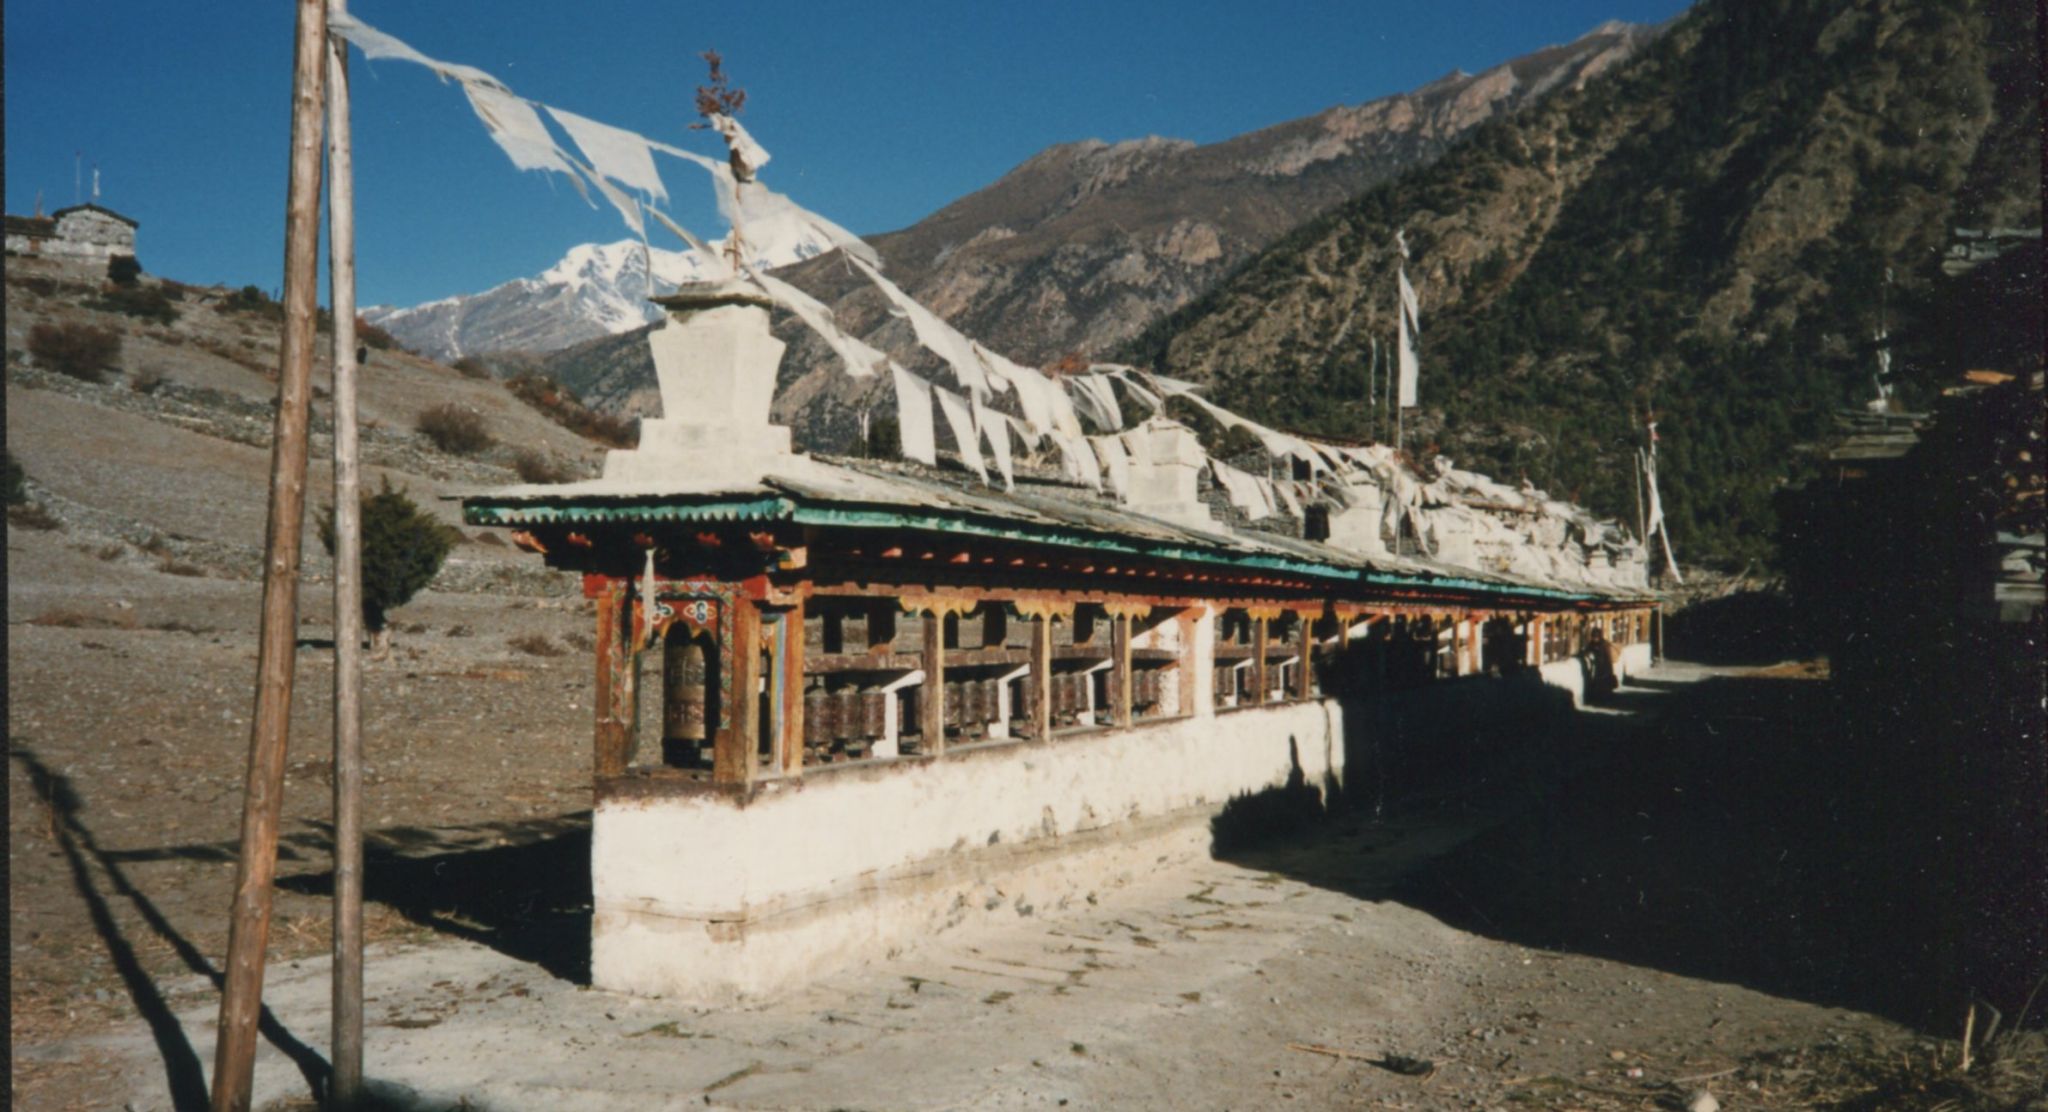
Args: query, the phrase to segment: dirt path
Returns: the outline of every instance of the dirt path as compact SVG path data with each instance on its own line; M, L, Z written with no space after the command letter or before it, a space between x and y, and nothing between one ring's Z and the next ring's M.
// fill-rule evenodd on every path
M1610 946L1587 934L1535 940L1504 875L1526 871L1559 840L1557 799L1577 789L1448 801L1392 819L1350 814L1315 838L1155 875L1002 925L960 930L906 956L843 973L801 995L753 1009L707 1012L586 989L586 825L575 816L414 829L412 844L386 830L369 893L389 932L370 963L369 1069L406 1108L885 1108L1658 1107L1710 1087L1725 1108L1806 1107L1877 1083L1843 1071L1875 1048L1915 1063L1942 1049L1875 1015L1766 992L1780 983L1740 968L1721 979L1684 975L1700 964L1678 939L1617 913ZM115 939L181 934L138 909L176 907L202 938L205 901L180 902L179 888L225 889L226 877L149 874L89 845L72 835L73 880L103 908L75 918L66 968L96 958L126 969L92 1017L16 1031L21 1107L173 1107L202 1093L215 1005L210 980L119 952ZM257 1079L261 1102L301 1102L325 1067L327 968L318 947L285 945L265 995L273 1011ZM1593 771L1565 784L1596 783L1629 752L1698 719L1705 669L1666 668L1585 733L1616 752L1579 754ZM284 880L287 920L317 917L325 890L320 851L308 843L304 866ZM1605 876L1628 856L1581 851L1582 886L1606 892ZM168 962L210 969L214 950L186 943ZM1430 1063L1422 1077L1387 1069L1389 1055ZM1578 924L1591 906L1546 923ZM492 813L482 797L456 812ZM1572 813L1606 811L1582 797ZM480 775L482 794L504 782Z

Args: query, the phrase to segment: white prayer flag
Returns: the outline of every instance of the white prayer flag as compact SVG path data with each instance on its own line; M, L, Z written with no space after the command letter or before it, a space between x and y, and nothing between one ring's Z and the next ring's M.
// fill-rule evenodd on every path
M1412 327L1419 332L1419 301L1416 292L1405 275L1405 267L1401 267L1397 273L1399 292L1402 307Z
M494 82L464 81L462 87L475 112L493 139L519 169L553 171L574 177L571 166L553 140L537 112L527 103Z
M1229 501L1254 521L1271 515L1274 511L1270 497L1258 478L1218 460L1210 459L1210 465L1212 472L1224 489Z
M866 260L855 257L850 262L878 288L909 322L921 345L946 362L963 388L970 392L982 392L989 389L982 363L969 340L878 272Z
M969 394L975 426L987 440L998 469L1004 480L1006 490L1014 489L1013 466L1010 439L1010 420L1006 415L986 409L978 395Z
M1398 313L1397 347L1398 379L1398 404L1402 407L1414 407L1417 403L1417 393L1419 362L1407 312Z
M891 368L898 401L899 439L903 456L930 465L936 465L932 408L929 385L899 366L892 364Z
M664 203L667 199L665 188L653 161L648 141L637 133L592 120L549 105L547 111L568 133L595 172Z
M870 377L884 364L892 363L885 354L840 329L827 306L790 284L763 271L749 270L749 279L764 290L778 304L789 310L815 332L839 357L849 373L855 377Z
M975 428L972 414L965 400L942 387L932 386L932 392L953 435L962 461L987 485L988 478L979 450L979 436Z
M1069 376L1067 381L1072 385L1076 399L1084 404L1088 415L1105 432L1121 431L1124 421L1110 381L1106 375L1092 374Z
M1120 436L1111 435L1091 439L1093 450L1103 465L1113 491L1120 497L1128 497L1130 486L1130 462Z

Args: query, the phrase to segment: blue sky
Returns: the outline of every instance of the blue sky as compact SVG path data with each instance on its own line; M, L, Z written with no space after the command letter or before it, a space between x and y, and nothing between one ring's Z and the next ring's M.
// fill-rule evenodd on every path
M1162 135L1208 142L1318 111L1411 89L1458 67L1472 71L1581 34L1608 18L1657 23L1684 10L1683 0L1455 0L1403 4L1188 0L1158 3L792 2L542 3L355 0L356 15L431 55L488 69L521 95L711 154L723 152L712 134L686 131L703 48L717 48L750 98L743 120L774 157L762 180L861 234L897 229L984 185L1052 143ZM172 4L156 0L14 0L4 6L6 211L30 213L40 189L49 210L74 201L74 151L101 169L102 203L141 221L139 256L151 272L199 283L279 285L289 111L292 5L284 1ZM409 303L480 289L546 268L573 244L627 235L612 212L589 209L564 180L515 170L490 142L458 89L405 62L366 62L353 55L361 303ZM722 234L700 171L664 159L672 213L701 235Z

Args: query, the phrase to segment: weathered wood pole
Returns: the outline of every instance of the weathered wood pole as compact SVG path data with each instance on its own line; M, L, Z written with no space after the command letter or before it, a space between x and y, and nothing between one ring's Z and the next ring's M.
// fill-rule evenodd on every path
M937 756L944 754L946 742L944 728L945 642L944 635L945 611L937 609L924 611L922 626L922 662L925 676L919 702L921 739L924 755Z
M363 1050L363 864L362 793L363 771L360 705L362 616L361 547L358 452L352 163L346 41L330 34L327 41L327 112L330 293L333 320L332 359L334 554L334 880L332 922L331 1043L333 1073L328 1102L331 1109L353 1110L361 1099ZM341 7L340 0L327 0L330 15Z
M1119 612L1112 615L1112 666L1111 673L1112 699L1111 714L1114 725L1127 728L1132 724L1134 711L1133 684L1132 619L1128 613Z
M1254 617L1253 634L1254 652L1252 670L1253 705L1263 706L1268 700L1268 670L1266 657L1269 649L1269 620L1262 615Z
M295 663L297 590L300 567L310 392L316 318L322 100L326 41L326 11L322 0L298 0L287 212L283 338L281 343L278 406L275 420L256 697L245 786L245 803L211 1095L214 1112L240 1112L250 1106L254 1056L272 904L276 849Z
M1048 614L1040 614L1033 619L1031 649L1032 656L1029 677L1033 737L1043 741L1051 737L1052 703L1052 617Z

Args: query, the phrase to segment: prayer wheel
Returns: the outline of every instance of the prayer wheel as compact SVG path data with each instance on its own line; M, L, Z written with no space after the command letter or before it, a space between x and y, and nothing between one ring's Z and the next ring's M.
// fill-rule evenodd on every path
M862 692L861 701L862 717L860 735L866 739L873 739L882 737L886 731L886 703L892 696L879 690Z
M849 686L833 694L834 710L832 729L832 736L837 739L848 739L861 736L863 715L861 694L856 687Z
M663 678L663 735L665 740L701 742L707 738L706 690L706 667L704 647L700 642L672 636L665 644Z
M804 742L807 747L819 747L829 745L831 738L829 715L829 695L820 687L815 687L805 693Z

